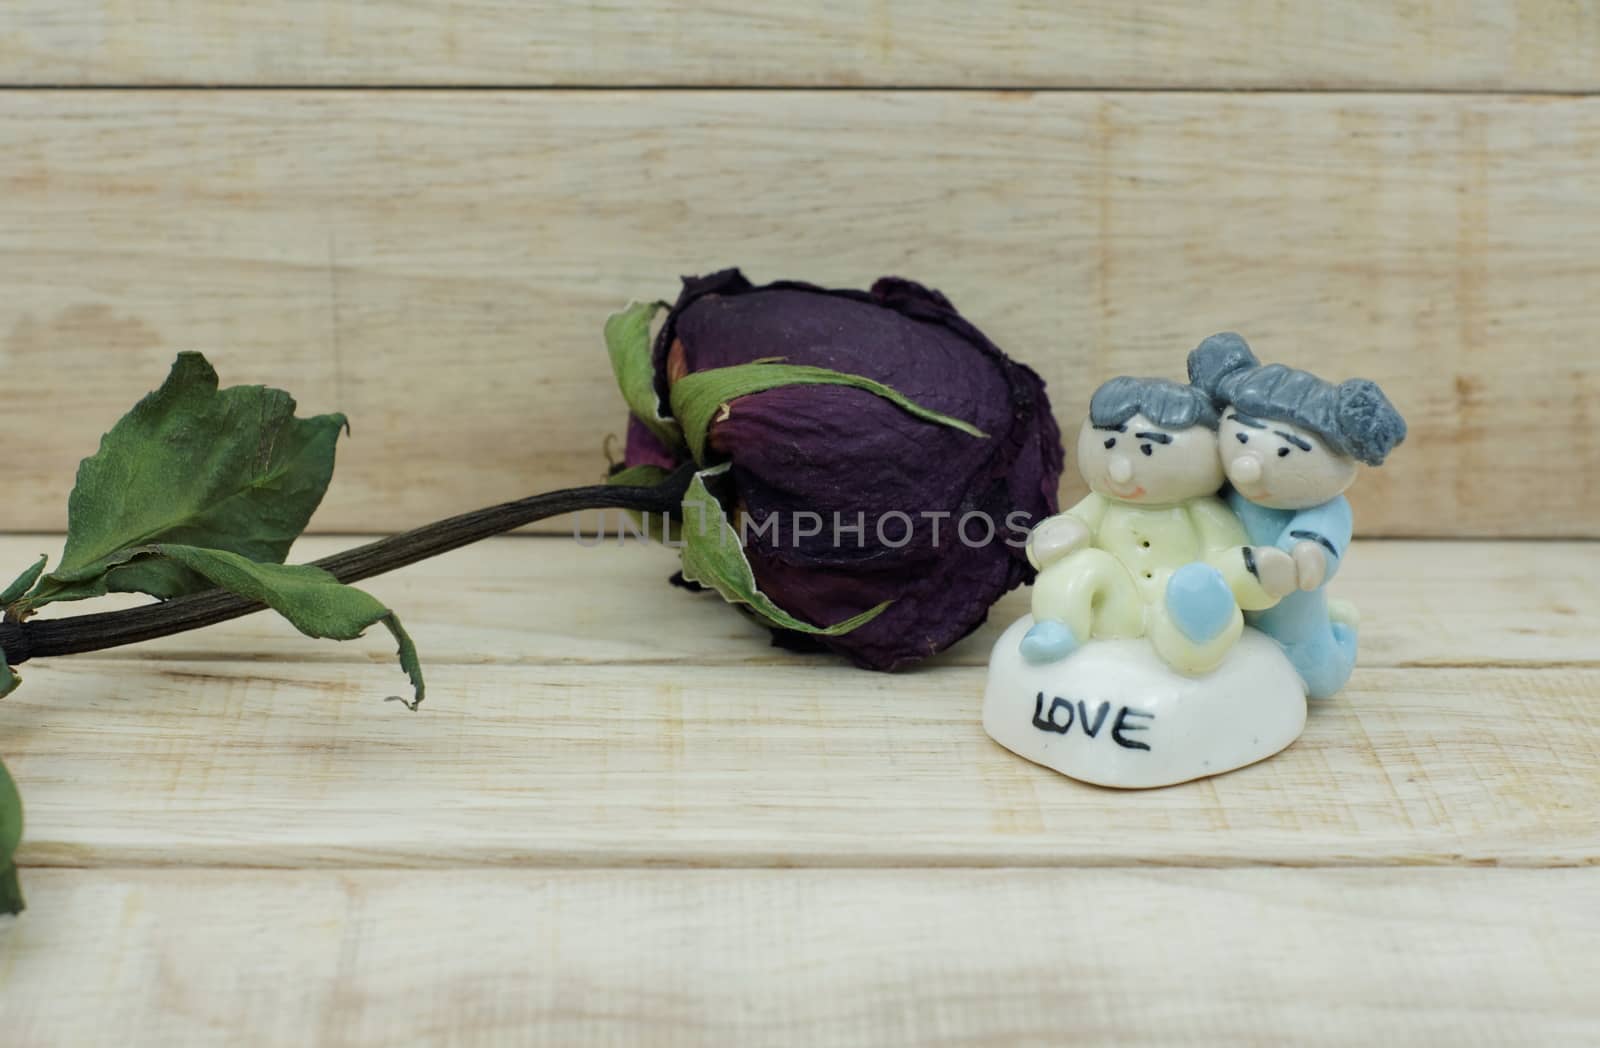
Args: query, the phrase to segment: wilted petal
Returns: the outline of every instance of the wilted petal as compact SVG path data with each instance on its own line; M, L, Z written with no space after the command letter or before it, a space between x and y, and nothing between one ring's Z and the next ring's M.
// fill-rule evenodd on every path
M673 452L668 450L643 422L630 415L628 426L623 465L629 467L644 465L653 465L672 471L682 461Z
M1059 435L1038 375L1007 358L939 294L909 281L886 277L869 292L825 289L792 281L754 287L735 269L687 280L652 350L658 394L667 403L671 381L682 375L774 358L870 378L928 409L969 422L987 435L980 438L918 418L873 392L841 386L784 386L733 398L710 426L708 458L731 463L727 504L743 525L749 563L763 594L795 616L820 626L841 621L889 599L895 602L877 619L823 643L863 666L893 670L943 649L981 625L993 600L1033 575L1021 549L1006 543L1054 511L1063 458ZM956 530L966 515L975 515L968 542ZM796 536L796 523L813 534Z

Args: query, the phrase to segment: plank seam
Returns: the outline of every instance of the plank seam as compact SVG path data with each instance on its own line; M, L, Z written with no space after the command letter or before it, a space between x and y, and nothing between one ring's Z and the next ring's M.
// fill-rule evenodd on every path
M655 871L664 873L706 871L835 872L997 871L1080 870L1112 871L1272 869L1290 871L1338 871L1600 869L1600 856L1566 859L1468 858L1442 855L1374 860L1367 858L1342 861L1219 857L1190 861L1151 859L1147 860L1075 858L1070 861L1043 859L1033 863L1013 855L993 864L961 861L909 864L903 861L855 862L826 861L781 863L757 861L643 860L632 862L603 859L592 862L488 861L414 864L386 863L322 865L314 864L291 865L208 861L137 862L115 861L102 864L79 862L18 862L21 874L50 870L112 871L195 870L328 873L389 871L396 872L502 871L525 870L535 872Z
M779 654L769 658L691 654L680 657L653 657L590 659L579 656L559 657L516 657L450 656L425 657L427 665L505 668L532 667L607 667L730 666L809 668L814 664L794 660L793 656ZM311 664L359 666L388 665L388 653L368 655L322 651L294 655L278 652L219 652L212 650L175 650L139 652L119 648L69 656L76 662L172 663L176 662L281 665ZM1600 659L1530 660L1478 660L1440 660L1362 661L1360 669L1475 670L1600 670ZM980 663L949 663L943 669L982 669ZM38 660L41 667L65 657ZM836 661L825 665L843 669L847 664ZM763 638L753 636L751 644L760 646Z
M919 85L817 85L692 83L688 84L513 84L339 83L317 82L275 84L225 83L107 83L103 84L0 82L0 91L26 93L48 92L71 93L152 92L282 93L299 92L324 94L409 92L418 93L552 93L593 94L646 92L667 93L746 93L973 94L1229 95L1442 97L1535 98L1588 98L1600 95L1600 88L1562 90L1509 87L1502 88L1338 87L1331 88L1166 86L1162 87L1114 86Z

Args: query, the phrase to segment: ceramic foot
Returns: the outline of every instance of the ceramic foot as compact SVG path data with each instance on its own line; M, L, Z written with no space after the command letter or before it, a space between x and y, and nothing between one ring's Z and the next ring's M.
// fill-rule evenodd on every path
M1066 657L1078 647L1078 642L1071 630L1065 624L1052 620L1043 620L1035 623L1025 632L1019 644L1019 649L1025 661L1035 665L1051 663Z

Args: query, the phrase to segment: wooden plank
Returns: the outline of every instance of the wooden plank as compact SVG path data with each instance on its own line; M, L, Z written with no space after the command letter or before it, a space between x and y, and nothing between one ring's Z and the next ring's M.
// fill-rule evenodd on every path
M1132 794L1082 786L1012 756L985 737L977 717L984 670L965 666L889 677L818 662L785 667L435 666L427 704L415 715L381 699L403 685L385 642L372 639L371 665L67 660L27 668L25 686L0 704L0 740L29 808L21 861L30 865L174 864L439 866L456 864L828 866L1130 864L1174 865L1585 864L1600 862L1593 813L1600 808L1600 671L1589 669L1363 669L1339 698L1315 705L1304 737L1283 755L1243 771L1183 786Z
M356 427L317 529L390 529L600 474L603 438L621 430L621 407L597 341L601 318L627 298L673 294L673 276L739 261L757 278L793 276L857 286L890 269L940 285L995 339L1047 375L1059 417L1073 426L1096 382L1116 372L1182 374L1182 354L1206 333L1242 329L1266 357L1381 378L1412 422L1411 442L1352 491L1368 535L1600 536L1600 486L1574 480L1600 473L1600 356L1579 351L1600 327L1600 258L1587 246L1600 240L1600 98L1434 96L729 92L377 93L172 92L12 93L0 111L0 259L10 276L0 310L0 375L10 396L4 478L10 529L58 529L75 464L112 420L163 375L175 349L206 348L229 382L269 381L299 392L307 410L345 409Z
M830 663L772 649L765 633L711 595L692 595L664 583L677 565L676 552L637 544L584 547L568 536L516 536L491 541L360 584L401 613L429 664L729 664L770 666L779 671ZM1332 590L1362 609L1362 667L1598 665L1594 624L1600 621L1600 595L1589 581L1600 576L1600 543L1360 541L1344 562ZM196 632L79 658L190 660L241 659L310 663L369 660L382 643L346 645L309 641L275 616L263 614ZM1027 611L1030 592L1024 587L996 604L985 627L928 666L983 665L1002 628ZM59 536L0 536L0 564L18 570L44 551L54 556L62 545ZM356 537L314 536L302 540L291 559L312 560L366 540ZM45 618L138 604L145 599L127 594L88 604L62 604L46 610ZM581 522L588 539L599 530L593 521Z
M890 0L873 4L785 4L775 0L706 5L662 0L576 7L553 0L477 0L469 4L420 4L403 0L337 0L308 11L293 0L268 0L243 6L220 0L172 0L155 6L114 0L11 0L0 15L0 82L28 84L685 85L1314 88L1582 91L1600 87L1600 18L1592 4L1488 0L1465 5L1446 0L1401 4L1364 0L1331 6L1311 0L1265 5L1253 0L1196 5L1175 0L1142 3L1042 4L1018 0L978 5L952 0Z
M1586 1044L1600 1020L1594 940L1600 933L1600 870L980 871L30 871L31 911L0 933L0 1015L10 1044L514 1044L965 1045L978 1044Z

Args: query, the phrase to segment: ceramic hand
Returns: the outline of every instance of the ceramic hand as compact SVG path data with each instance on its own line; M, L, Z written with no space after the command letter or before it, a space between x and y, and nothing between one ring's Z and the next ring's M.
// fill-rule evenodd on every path
M1035 568L1040 570L1089 544L1091 536L1088 527L1075 517L1065 514L1059 514L1045 520L1032 530L1027 541L1026 551L1029 561Z
M1325 580L1327 572L1327 559L1325 551L1316 541L1303 540L1298 542L1292 547L1291 556L1296 567L1298 585L1299 589L1308 591L1317 589Z
M1276 547L1268 546L1253 546L1252 550L1257 578L1268 595L1277 601L1297 589L1298 571L1296 561L1291 555Z

